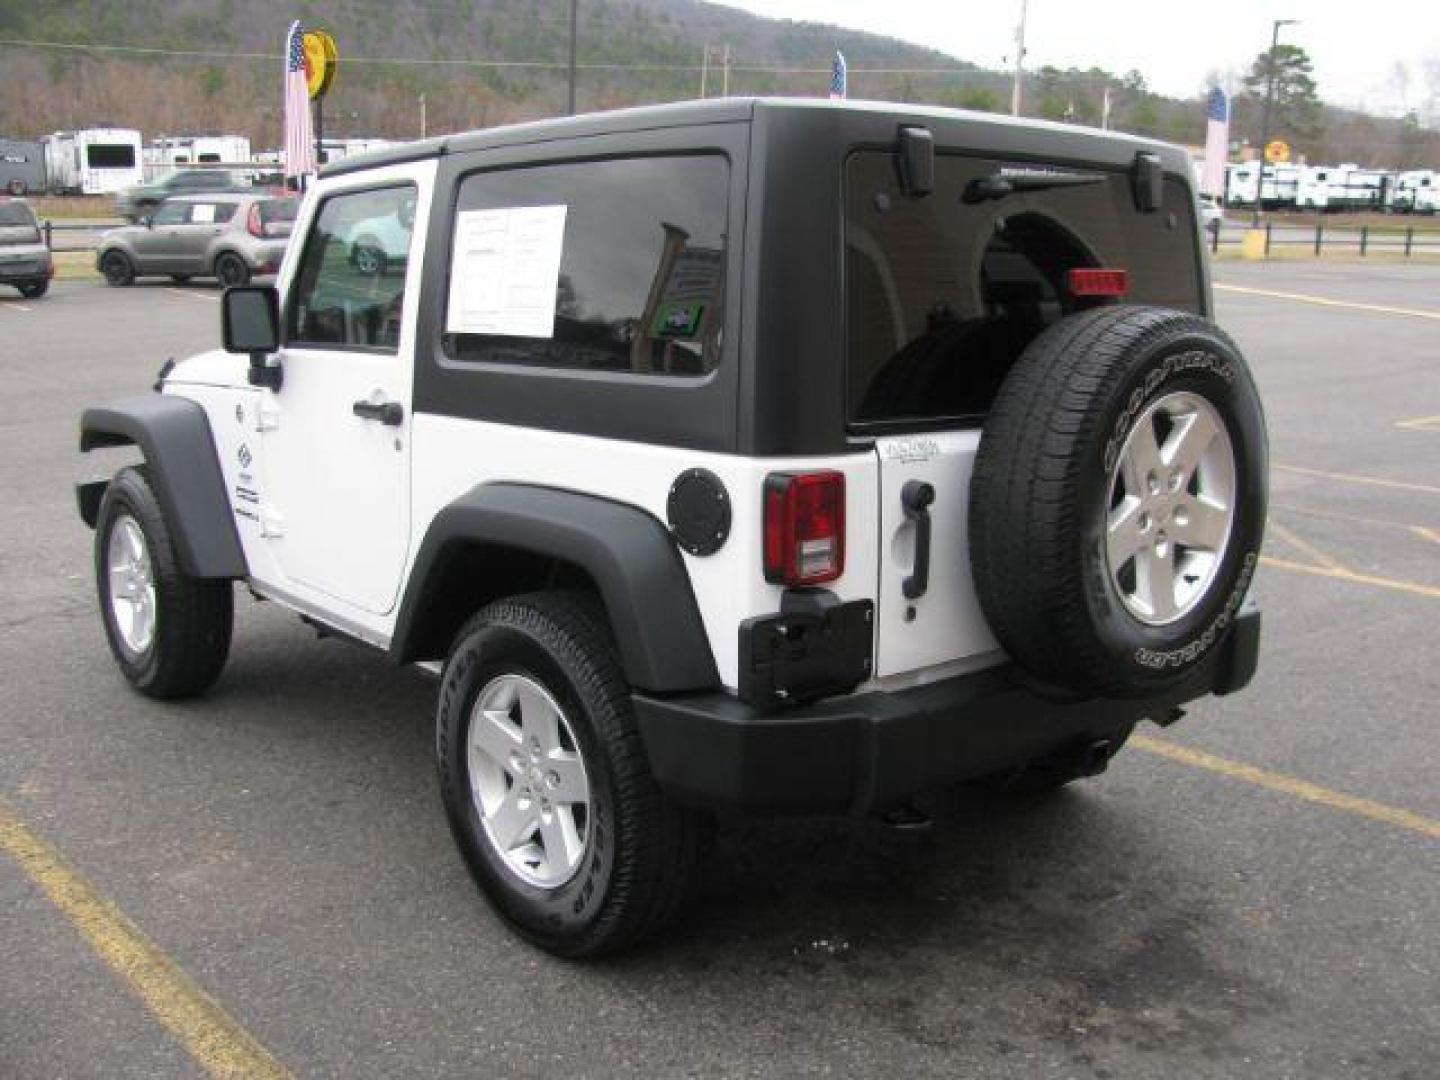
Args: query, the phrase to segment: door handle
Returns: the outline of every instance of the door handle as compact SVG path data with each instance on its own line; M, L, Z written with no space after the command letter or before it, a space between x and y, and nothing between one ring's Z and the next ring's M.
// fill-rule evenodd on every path
M912 480L905 483L901 492L902 507L907 519L914 522L916 526L915 557L912 574L904 579L901 590L907 599L917 599L927 591L928 584L931 538L931 521L929 509L935 498L935 489L927 482Z
M386 401L374 402L367 400L353 402L352 409L353 414L366 420L376 420L388 426L398 426L403 422L404 414L404 409L401 403L394 401Z

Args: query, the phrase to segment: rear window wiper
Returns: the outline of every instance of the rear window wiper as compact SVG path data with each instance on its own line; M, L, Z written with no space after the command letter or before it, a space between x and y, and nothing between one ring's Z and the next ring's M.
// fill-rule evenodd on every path
M975 178L967 184L962 195L962 202L971 204L1000 199L1012 194L1064 188L1103 182L1105 178L1104 174L1090 173L1035 172L997 173Z

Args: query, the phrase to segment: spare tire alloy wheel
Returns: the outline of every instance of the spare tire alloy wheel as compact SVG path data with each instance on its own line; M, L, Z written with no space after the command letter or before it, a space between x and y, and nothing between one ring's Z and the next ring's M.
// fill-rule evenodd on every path
M975 585L989 624L1010 656L1041 684L1087 695L1143 696L1183 684L1224 639L1253 576L1262 537L1267 493L1267 442L1260 400L1245 361L1231 340L1209 320L1170 309L1112 306L1067 317L1029 344L1003 384L982 434L971 490L970 535Z
M1234 522L1236 487L1234 451L1224 423L1215 407L1199 394L1181 391L1154 400L1134 423L1111 469L1106 551L1112 584L1129 613L1149 626L1164 626L1183 618L1203 600L1218 573Z

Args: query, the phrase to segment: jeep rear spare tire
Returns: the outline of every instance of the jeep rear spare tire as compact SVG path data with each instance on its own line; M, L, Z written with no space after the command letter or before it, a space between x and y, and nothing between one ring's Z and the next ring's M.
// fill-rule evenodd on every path
M1085 694L1137 696L1182 684L1223 640L1253 576L1262 538L1267 494L1267 444L1262 410L1252 376L1234 343L1209 320L1175 310L1119 306L1082 313L1056 323L1030 344L1007 377L982 434L971 491L970 536L976 589L990 626L1011 657L1038 680Z

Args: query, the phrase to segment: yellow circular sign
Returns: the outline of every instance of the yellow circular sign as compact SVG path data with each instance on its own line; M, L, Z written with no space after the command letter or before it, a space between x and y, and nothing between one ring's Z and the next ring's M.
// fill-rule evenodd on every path
M312 99L323 97L333 80L338 61L338 53L334 39L329 33L322 30L312 30L303 34L302 43L305 57L309 95Z
M1281 163L1288 162L1290 157L1290 146L1282 140L1273 140L1265 146L1265 159L1271 163Z

